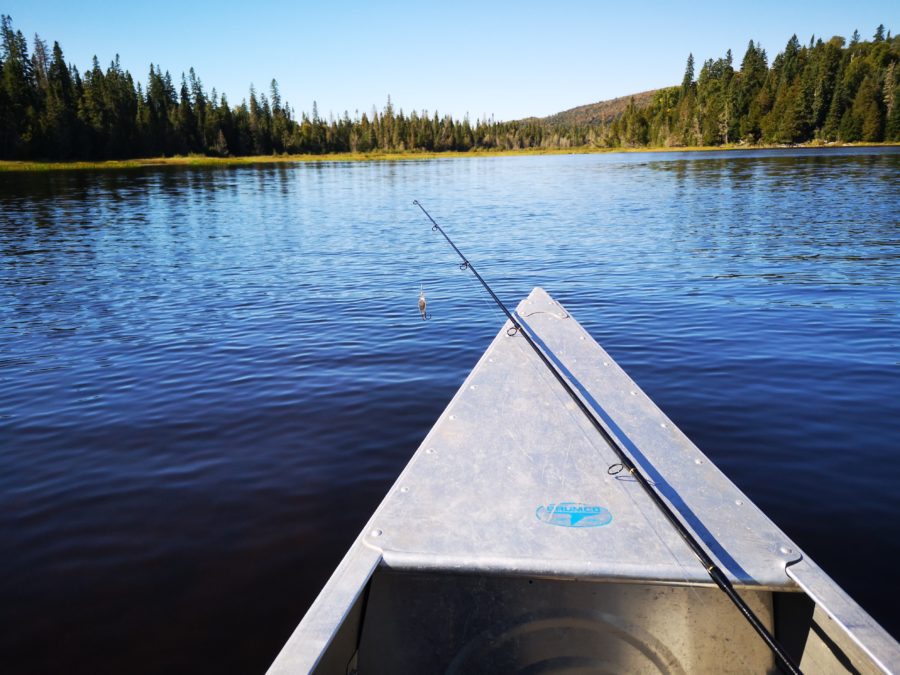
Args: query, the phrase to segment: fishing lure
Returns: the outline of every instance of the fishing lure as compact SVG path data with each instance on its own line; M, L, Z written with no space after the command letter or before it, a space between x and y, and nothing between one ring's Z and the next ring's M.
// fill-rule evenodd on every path
M421 314L422 320L426 320L431 317L429 317L426 312L426 299L423 287L420 284L420 292L418 300L418 307Z

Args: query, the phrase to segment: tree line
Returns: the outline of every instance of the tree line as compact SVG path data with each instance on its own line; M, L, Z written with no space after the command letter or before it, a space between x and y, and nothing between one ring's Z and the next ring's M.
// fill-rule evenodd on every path
M322 119L314 101L311 114L304 112L297 119L292 108L281 96L276 80L272 80L267 95L250 87L249 98L234 106L213 88L208 94L192 67L177 83L170 74L151 64L145 85L139 82L115 60L103 69L96 58L84 73L66 62L58 41L51 48L36 34L31 55L23 33L14 30L9 15L0 17L0 159L114 159L196 153L217 156L267 155L274 153L310 153L392 151L464 151L476 148L519 148L549 141L561 147L585 142L576 129L547 130L537 124L511 122L454 120L451 116L395 110L389 98L383 109L351 118L346 111L340 118Z
M381 111L322 119L315 105L297 118L273 79L267 93L250 88L249 98L234 106L214 88L208 93L192 68L177 81L153 64L143 84L121 67L118 55L104 70L96 57L83 74L65 59L58 41L51 48L36 34L31 48L21 31L14 30L10 16L0 16L0 159L94 160L196 154L235 156L301 153L396 151L459 151L495 149L715 145L739 142L793 143L818 139L826 141L900 141L900 40L879 26L871 41L862 41L856 32L848 44L840 37L800 44L795 35L769 65L765 51L751 40L738 71L734 69L730 50L724 58L706 61L695 79L693 56L689 57L682 85L657 91L647 106L630 105L612 122L593 125L542 121L453 120L452 116L396 110L389 99Z
M802 45L795 34L769 66L765 50L751 40L739 68L735 70L730 49L724 58L706 60L695 80L694 57L689 55L681 86L657 90L650 104L640 109L632 105L618 118L598 131L593 142L608 146L641 146L718 145L732 143L788 144L812 141L875 142L900 140L900 39L879 25L871 41L862 41L857 30L848 43L838 35L826 41L812 37L807 45Z

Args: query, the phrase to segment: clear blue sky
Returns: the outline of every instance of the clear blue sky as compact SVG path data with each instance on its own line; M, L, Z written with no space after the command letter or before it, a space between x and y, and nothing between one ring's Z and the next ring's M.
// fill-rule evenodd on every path
M772 58L795 32L803 43L815 36L850 35L855 28L868 39L880 22L894 33L900 30L900 2L840 0L675 3L621 1L491 2L388 2L345 0L338 2L243 2L195 0L108 3L95 0L5 0L0 8L30 40L36 32L49 43L58 39L68 60L84 71L95 53L104 67L119 53L122 65L144 83L151 61L177 78L192 65L208 90L215 86L234 104L246 97L251 83L265 93L273 76L298 115L316 100L321 116L381 108L390 94L396 107L478 117L485 115L507 120L533 115L543 116L579 105L681 82L688 53L692 51L699 67L705 59L723 56L730 47L738 64L750 39L759 40Z

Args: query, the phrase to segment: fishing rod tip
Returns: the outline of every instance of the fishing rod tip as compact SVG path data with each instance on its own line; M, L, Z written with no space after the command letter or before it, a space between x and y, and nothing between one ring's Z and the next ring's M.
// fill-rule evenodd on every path
M412 203L414 204L412 205L419 205L419 203L417 199L414 199Z

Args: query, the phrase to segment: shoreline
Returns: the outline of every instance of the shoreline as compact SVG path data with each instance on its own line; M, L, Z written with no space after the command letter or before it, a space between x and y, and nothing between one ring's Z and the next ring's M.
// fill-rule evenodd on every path
M30 172L88 170L118 170L165 166L220 167L261 164L283 164L327 162L415 161L419 160L547 155L695 152L746 151L773 149L815 149L885 147L900 147L900 142L882 142L878 143L813 143L790 145L739 145L667 147L619 148L580 147L568 148L534 148L510 150L484 150L427 152L403 151L359 153L350 152L344 153L248 156L236 157L212 157L201 155L94 161L30 161L0 160L0 172Z

